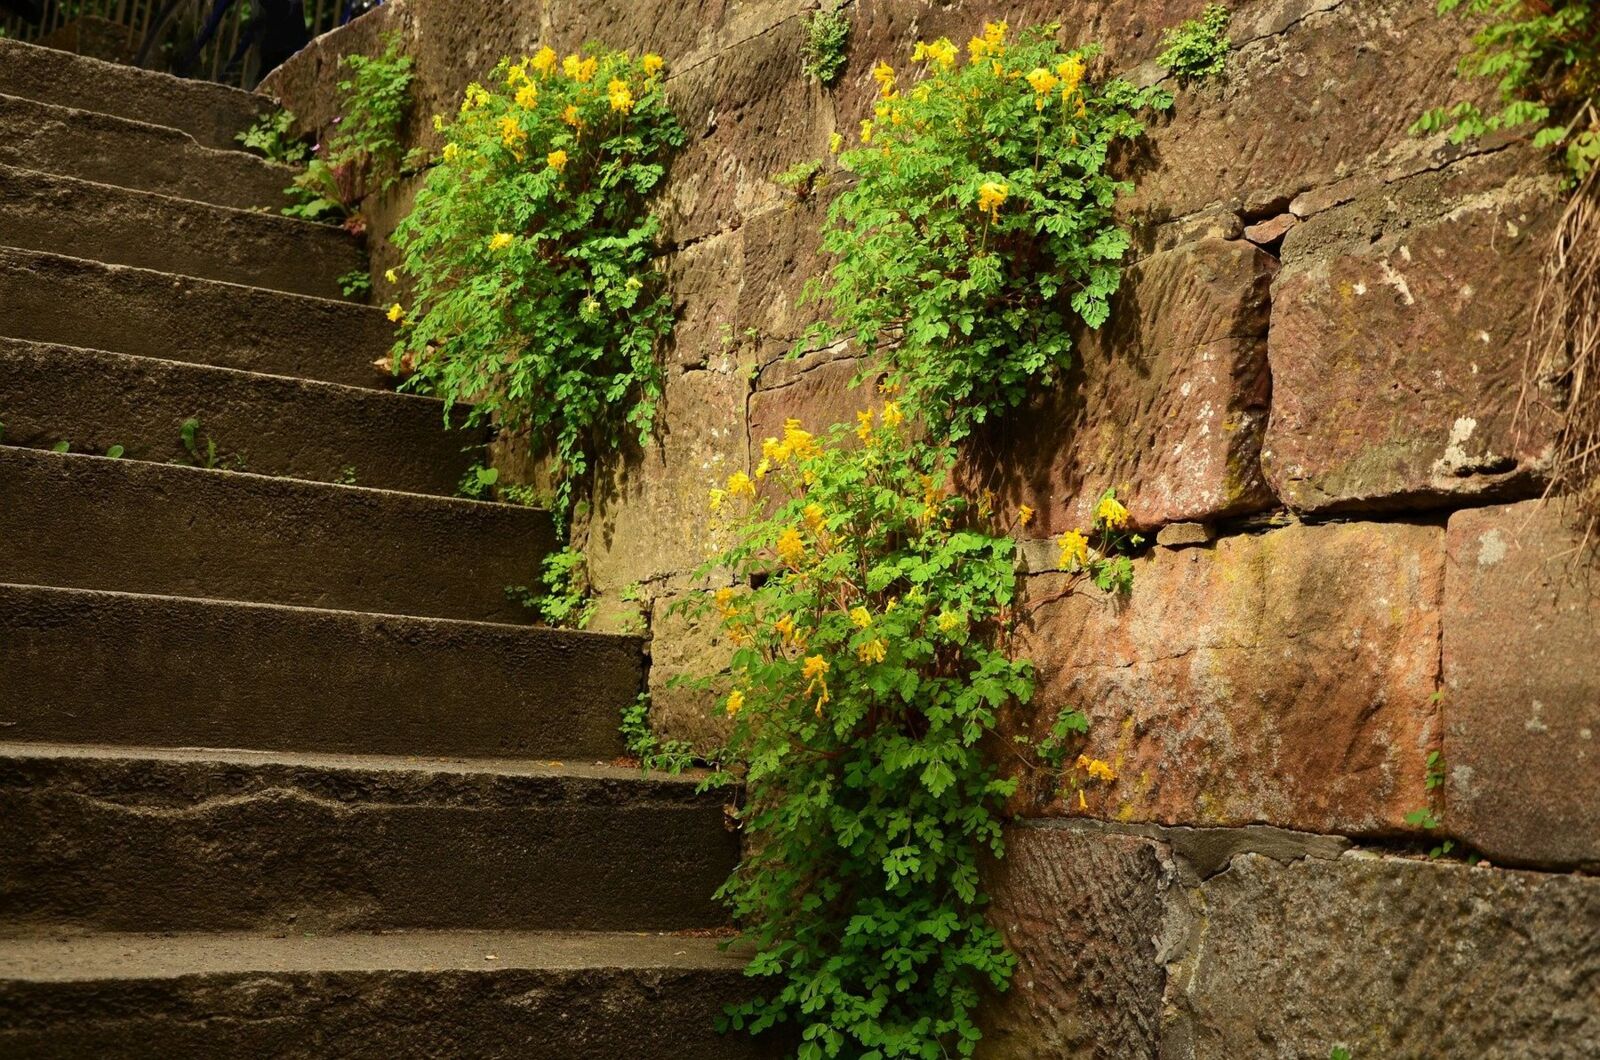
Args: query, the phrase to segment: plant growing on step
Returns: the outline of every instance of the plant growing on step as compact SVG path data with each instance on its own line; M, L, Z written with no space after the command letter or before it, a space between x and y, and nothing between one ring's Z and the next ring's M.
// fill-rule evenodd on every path
M985 916L978 861L983 853L1003 854L1000 810L1016 783L1002 778L983 748L1004 708L1031 700L1033 667L1009 651L1017 587L1014 540L990 523L986 505L950 493L953 448L915 441L894 401L819 440L790 420L781 438L767 438L754 476L737 473L711 495L715 531L735 544L702 572L731 569L747 591L725 588L690 608L715 609L732 652L732 688L722 706L732 719L728 755L744 765L744 858L721 892L755 953L746 972L764 983L761 996L730 1010L729 1024L757 1032L781 1022L798 1027L802 1058L970 1056L980 1036L972 1015L984 989L1004 989L1016 963ZM1108 561L1084 545L1082 563L1096 568Z
M179 441L188 456L188 463L192 466L207 469L218 469L223 463L215 440L207 434L201 441L202 423L197 415L184 421L179 428ZM241 455L233 457L234 470L244 471L246 463Z
M348 298L364 298L368 296L373 288L370 274L364 269L358 268L341 275L338 279L339 286L343 295Z
M350 216L360 196L387 191L399 180L405 156L399 133L411 104L412 60L404 54L398 33L385 36L381 55L374 57L351 53L339 60L350 76L337 84L341 97L341 115L287 192L294 202L283 210L286 215L311 220Z
M641 772L663 772L669 775L677 775L694 765L696 757L692 745L685 741L659 738L649 722L650 700L648 693L641 693L634 702L625 707L622 712L621 731L628 753L639 760Z
M498 469L478 463L470 466L457 486L457 494L464 498L478 500L488 500L493 498L493 489L499 479L500 473Z
M904 75L881 63L873 73L881 89L873 118L862 123L858 141L838 158L856 180L830 207L822 246L832 258L828 280L808 285L808 299L822 299L833 317L809 330L794 353L849 335L874 356L865 372L883 365L903 388L906 412L925 420L938 437L957 438L1056 379L1069 362L1074 327L1098 328L1106 320L1130 238L1112 214L1115 201L1132 187L1108 173L1108 156L1114 144L1142 135L1142 112L1169 107L1172 97L1158 88L1136 88L1121 79L1095 83L1086 76L1094 46L1062 51L1054 42L1055 27L1032 28L1013 39L1004 23L992 23L968 44L966 59L948 39L918 44L912 58L920 73Z
M556 628L585 629L592 618L597 602L591 594L587 573L586 559L582 551L569 546L548 554L542 562L540 582L543 591L535 592L523 587L507 589L516 599L535 611L546 625Z
M847 62L847 48L851 25L848 14L842 10L819 10L806 17L804 25L805 37L801 47L802 71L825 88L834 85Z
M296 117L288 109L278 108L260 117L256 123L235 138L247 149L255 151L270 161L291 165L300 165L307 161L311 151L305 141L295 135Z
M1162 51L1157 58L1157 64L1171 73L1183 84L1199 83L1221 77L1225 70L1230 44L1228 33L1231 14L1223 4L1209 4L1200 15L1165 31Z
M673 323L660 272L652 267L660 224L648 208L669 157L685 138L666 101L661 58L606 51L558 57L546 47L531 57L498 65L488 86L470 85L456 121L437 124L445 139L443 154L395 235L415 295L394 351L397 365L409 357L416 370L408 386L441 395L448 410L470 400L469 422L527 431L553 455L556 477L553 515L564 534L575 487L595 457L630 426L644 443L652 428L662 385L655 349Z

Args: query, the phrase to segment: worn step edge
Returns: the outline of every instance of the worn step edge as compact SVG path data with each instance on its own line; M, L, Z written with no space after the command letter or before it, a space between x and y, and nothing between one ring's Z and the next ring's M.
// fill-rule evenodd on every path
M21 167L0 165L0 243L16 248L54 253L95 261L338 300L343 298L340 279L353 272L366 273L366 259L359 240L340 228L269 213L234 208Z
M99 454L123 445L126 459L186 464L193 459L180 441L180 426L192 416L201 422L200 443L215 439L224 467L242 460L252 473L311 481L356 484L396 491L452 496L488 439L485 429L446 428L443 402L435 398L228 368L0 337L0 420L5 444L46 449L65 440L75 450ZM452 421L465 422L466 409L453 410Z
M372 361L388 355L394 329L379 310L356 304L47 253L0 246L0 336L385 390L393 380L379 373Z
M274 107L267 97L207 81L194 80L0 38L0 93L181 129L206 146L223 149L236 148L236 135Z
M121 117L50 104L0 93L0 125L7 133L0 141L1 163L245 209L278 209L286 202L284 191L294 181L295 169L246 153L203 146L182 130Z
M0 736L12 741L160 746L200 746L356 754L609 759L623 751L618 729L621 711L643 688L642 644L635 637L454 620L22 585L0 585Z
M736 864L739 840L724 824L723 792L701 792L683 780L651 780L629 770L528 765L515 772L312 764L294 755L263 757L220 752L68 754L23 743L0 746L0 906L13 930L200 931L314 931L413 929L675 930L721 926L727 916L712 896Z
M529 584L557 540L548 512L509 505L208 469L0 446L0 542L0 581L28 584L512 623L531 621L526 608L508 597L506 587Z

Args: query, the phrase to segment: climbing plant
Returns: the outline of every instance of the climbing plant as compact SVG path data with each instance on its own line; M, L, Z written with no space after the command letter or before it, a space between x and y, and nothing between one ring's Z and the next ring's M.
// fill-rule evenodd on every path
M350 74L338 83L340 114L323 143L319 144L287 192L292 201L283 214L313 220L350 215L361 195L389 190L400 177L404 155L399 133L411 104L412 59L404 54L399 34L385 36L383 52L376 57L355 53L341 57L340 66Z
M441 395L447 411L470 402L469 421L528 431L553 457L558 482L552 504L558 527L564 533L575 487L594 455L628 425L645 438L651 430L662 383L654 349L672 326L671 305L653 264L660 225L648 207L670 154L685 141L662 88L662 58L607 51L558 56L546 46L530 57L500 63L488 85L471 84L454 121L435 120L444 141L440 158L394 237L413 293L410 306L392 305L390 315L402 328L393 357L415 370L407 386Z
M712 564L751 588L718 590L709 602L734 650L725 712L733 719L728 755L743 763L745 857L721 892L756 952L746 971L768 985L761 995L730 1011L730 1025L758 1032L780 1023L798 1027L802 1059L970 1056L980 1035L972 1016L983 988L1005 988L1016 962L986 919L978 863L983 852L1003 853L1000 810L1016 783L1002 777L983 749L1004 707L1032 698L1033 666L1010 651L1016 604L1015 541L994 520L988 504L954 495L947 485L956 454L947 446L915 441L895 401L818 440L794 420L766 442L755 475L736 473L710 497L718 530L737 543ZM1128 513L1108 495L1092 533L1063 536L1063 565L1111 585L1120 582L1126 559L1115 554Z
M855 181L830 207L822 243L831 260L827 277L808 286L808 298L821 300L831 313L808 332L795 352L848 335L885 365L904 392L905 411L926 421L937 436L960 439L976 425L1021 402L1030 389L1049 385L1070 362L1074 326L1099 327L1107 318L1130 237L1112 214L1115 202L1132 187L1108 171L1112 147L1143 133L1143 113L1171 106L1171 95L1156 87L1138 88L1119 78L1096 83L1087 75L1096 47L1060 50L1053 25L1027 30L1013 40L1005 23L991 23L968 43L965 60L951 41L917 44L911 72L880 64L874 70L880 97L850 148L837 136L839 163Z

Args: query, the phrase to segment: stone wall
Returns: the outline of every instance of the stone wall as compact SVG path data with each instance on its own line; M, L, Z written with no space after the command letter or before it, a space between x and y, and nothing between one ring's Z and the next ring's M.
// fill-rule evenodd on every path
M1023 551L1034 610L1024 641L1042 677L1036 725L1072 704L1095 719L1088 751L1115 764L1119 779L1062 800L1051 777L1022 792L1010 858L996 869L1000 917L1024 962L1014 991L989 1011L991 1057L1325 1057L1339 1043L1359 1057L1589 1057L1600 1053L1600 879L1600 607L1600 587L1556 510L1540 505L1549 425L1518 410L1519 379L1542 249L1556 212L1557 180L1528 149L1508 141L1455 149L1405 132L1422 107L1467 92L1451 73L1463 35L1416 0L1250 0L1236 4L1228 78L1183 92L1133 164L1140 188L1125 208L1138 248L1106 332L1084 336L1068 383L1005 420L961 475L1039 513ZM610 622L635 620L636 595L653 638L654 721L666 732L708 742L717 730L704 700L665 687L670 676L716 658L714 635L668 612L705 554L705 496L790 415L817 426L848 418L871 394L848 386L861 366L848 345L783 357L810 319L794 298L821 266L816 243L826 194L799 202L770 179L864 117L878 59L900 62L916 38L972 36L986 18L1062 22L1067 38L1101 41L1115 68L1148 81L1163 27L1199 12L1205 0L856 0L849 66L832 91L803 80L798 51L811 0L400 0L314 45L267 83L312 128L332 118L337 56L398 29L419 63L415 142L500 55L590 40L663 52L690 143L673 166L663 201L669 242L663 258L681 317L668 357L664 425L654 445L607 461L579 532ZM1053 597L1062 582L1049 538L1084 522L1089 503L1111 484L1161 544L1139 559L1131 598ZM1422 836L1404 817L1427 802L1425 759L1439 750L1447 769L1440 831ZM385 235L410 201L408 187L371 204L375 274L394 262ZM1494 867L1420 854L1446 835Z

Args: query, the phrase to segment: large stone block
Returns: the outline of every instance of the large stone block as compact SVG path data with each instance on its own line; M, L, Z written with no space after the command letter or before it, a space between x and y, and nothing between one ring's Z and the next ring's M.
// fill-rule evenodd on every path
M858 385L853 385L862 367L862 361L838 351L824 351L796 360L779 360L766 368L750 401L748 427L752 462L759 460L763 438L782 436L787 419L798 419L804 428L821 437L833 425L842 423L854 425L858 411L881 406L883 399L875 386L881 375L869 375Z
M725 744L730 726L723 705L731 684L727 669L735 647L725 638L716 611L697 612L695 594L674 594L654 600L651 613L650 719L653 729L665 739L684 740L701 753L710 753ZM709 679L709 687L702 689L693 686L699 679Z
M1019 963L1009 991L990 1000L981 1017L985 1035L979 1054L987 1060L1138 1058L1152 1059L1157 1055L1164 970L1158 950L1171 878L1156 842L1138 837L1078 834L1052 827L1020 825L1008 830L1006 857L990 867L988 883L994 898L990 919L1002 930Z
M1001 418L976 441L962 476L971 488L992 487L1007 505L1029 504L1039 514L1029 533L1051 535L1091 525L1094 505L1106 488L1117 487L1137 526L1148 528L1175 521L1212 519L1267 508L1272 500L1259 471L1259 452L1270 392L1266 353L1268 290L1276 265L1271 256L1243 240L1204 239L1151 255L1129 268L1104 332L1084 332L1067 376L1027 407Z
M1058 599L1068 576L1055 574L1029 578L1026 595L1036 609L1018 647L1038 667L1038 692L1031 710L1033 735L1042 737L1058 710L1074 706L1093 720L1084 753L1109 761L1118 773L1114 783L1090 782L1084 792L1087 812L1095 817L1169 824L1232 825L1263 823L1314 832L1368 834L1400 832L1405 813L1425 804L1424 759L1438 743L1437 690L1443 530L1395 523L1282 528L1265 534L1225 537L1209 548L1159 549L1137 564L1130 597L1110 599L1085 586ZM1076 797L1063 804L1050 777L1048 787L1023 797L1030 811L1080 813Z
M738 307L746 268L745 237L741 230L718 235L682 248L665 259L668 291L673 300L675 317L674 331L664 356L668 363L687 369L710 367L725 372L730 370L742 337L738 329Z
M708 560L720 543L708 529L708 490L723 484L733 471L748 470L745 428L747 384L742 372L688 371L669 372L658 420L659 429L649 445L642 450L630 434L619 452L605 459L595 476L592 504L576 533L590 559L590 576L595 591L611 595L631 585L693 570Z
M1450 520L1446 538L1444 629L1445 730L1443 752L1450 779L1443 826L1497 861L1600 867L1600 581L1592 552L1580 550L1580 535L1565 525L1561 509L1536 502L1456 512Z
M1526 496L1536 491L1549 431L1536 419L1516 423L1517 397L1542 260L1554 216L1554 178L1540 172L1518 174L1515 154L1466 161L1371 193L1294 228L1284 245L1284 267L1274 285L1270 351L1273 380L1272 416L1262 459L1268 478L1282 500L1300 511L1381 510L1446 506L1476 496Z
M1247 853L1204 884L1195 899L1195 933L1189 945L1189 967L1172 978L1167 995L1188 1035L1169 1032L1162 1055L1173 1060L1323 1060L1339 1044L1355 1057L1585 1060L1600 1051L1600 880L1469 868L1458 863L1432 863L1347 855L1334 862L1303 860L1284 865Z

